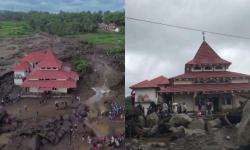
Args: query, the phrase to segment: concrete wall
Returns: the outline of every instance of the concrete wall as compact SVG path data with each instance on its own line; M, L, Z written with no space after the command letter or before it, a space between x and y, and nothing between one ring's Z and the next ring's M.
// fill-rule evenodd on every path
M146 94L148 95L150 100L155 102L157 105L158 101L158 94L156 93L156 89L154 88L148 88L144 89L135 89L135 94L136 92L135 98L135 102L138 102L138 98L140 95L144 97Z
M23 79L26 75L26 71L15 71L14 74L14 84L17 85L21 85L23 82L22 77Z
M195 70L193 66L191 69L192 72L207 71L226 71L226 67L224 66L222 66L222 69L216 69L216 68L214 65L211 70L205 70L205 66L203 66L203 68L202 66L200 70Z
M249 80L247 79L235 79L231 80L231 83L249 83Z
M59 88L56 90L52 90L53 93L67 93L67 88ZM38 88L32 87L34 88L29 88L29 92L36 93L40 93L44 91L40 91Z
M15 71L14 74L14 76L18 76L25 77L26 75L26 71Z
M23 80L21 79L14 79L14 84L17 85L21 85L23 82Z
M183 84L192 84L194 82L190 81L174 81L174 85Z
M53 90L53 92L63 93L67 93L67 88L58 88L57 90Z
M30 89L29 87L29 92L36 93L40 92L39 91L38 88L32 87Z
M182 105L184 101L187 107L187 110L190 111L194 111L199 109L197 108L195 108L195 101L193 95L194 94L176 94L172 97L174 98L174 102L177 103L181 104Z

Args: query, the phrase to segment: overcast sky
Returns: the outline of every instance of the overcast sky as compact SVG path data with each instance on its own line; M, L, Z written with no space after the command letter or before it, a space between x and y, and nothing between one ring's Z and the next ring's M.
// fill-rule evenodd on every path
M199 32L190 31L178 29L147 23L134 21L126 19L126 75L126 95L130 94L129 86L146 79L151 79L160 75L171 77L184 73L184 64L193 58L199 47L202 42L202 34ZM138 0L125 0L126 4L125 9L127 17L131 17L182 26L184 26L217 32L246 36L250 37L250 0L209 0ZM232 71L250 74L250 40L233 38L214 35L210 34L206 34L206 40L211 47L223 58L233 63L228 70Z
M72 12L81 11L100 11L98 10L106 11L108 10L113 11L120 11L124 9L124 0L0 0L0 10L7 10L22 11L26 11L35 10L40 11L59 12L60 10Z

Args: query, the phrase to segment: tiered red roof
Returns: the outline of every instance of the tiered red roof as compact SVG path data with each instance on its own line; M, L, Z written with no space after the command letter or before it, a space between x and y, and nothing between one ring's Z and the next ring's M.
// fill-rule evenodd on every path
M198 65L205 64L215 64L213 65L220 64L224 64L229 65L232 63L223 59L208 45L206 41L203 41L203 42L197 52L193 59L187 63L185 64L188 65L195 65L200 64Z
M63 61L58 60L52 51L52 49L49 49L42 60L39 64L38 67L41 68L46 67L55 68L53 67L61 68L63 63L61 62Z
M22 87L30 87L47 88L76 88L76 84L75 80L69 79L71 80L65 80L61 81L55 80L26 80L23 82Z
M176 76L170 79L178 80L181 79L199 79L216 78L239 78L244 79L242 78L250 79L250 75L243 74L241 73L226 71L207 71L203 72L187 72L181 75Z
M147 80L145 80L130 87L131 89L146 88L156 88L159 86L157 85L165 84L169 84L168 78L167 78L163 76L159 76L159 77L153 79L149 81Z
M250 91L250 84L248 83L227 83L223 84L193 84L177 85L173 85L169 86L159 92L168 93L180 93L185 92L189 93L196 92L208 92L206 93L215 92L223 92L240 91Z
M56 56L54 54L51 49L49 49L46 54L42 52L34 52L22 59L21 64L24 66L17 66L15 69L16 72L19 69L27 68L31 67L28 62L34 62L39 64L36 67L30 71L32 72L26 76L26 79L21 86L24 87L35 87L39 89L40 90L50 90L53 88L76 88L76 81L79 80L79 75L68 67L64 66L63 65L62 61L58 60Z
M43 51L35 51L37 52L33 52L26 56L21 60L21 62L25 61L26 62L32 63L33 62L39 62L44 58L45 54Z

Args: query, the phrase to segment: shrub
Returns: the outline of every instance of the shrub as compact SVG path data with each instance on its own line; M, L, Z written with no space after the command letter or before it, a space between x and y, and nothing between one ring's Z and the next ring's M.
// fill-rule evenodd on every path
M86 73L87 73L90 68L90 65L88 61L80 58L75 58L77 59L74 59L73 63L75 68L78 73L80 73L80 75L82 75Z

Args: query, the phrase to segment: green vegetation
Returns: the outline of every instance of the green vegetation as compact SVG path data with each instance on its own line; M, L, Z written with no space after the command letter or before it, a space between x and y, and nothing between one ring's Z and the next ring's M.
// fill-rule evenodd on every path
M114 33L105 32L101 33L89 33L85 34L77 35L82 42L83 44L87 44L104 45L109 45L113 47L119 47L123 45L124 45L125 39L124 33Z
M38 32L47 32L52 34L63 35L69 35L87 33L93 33L97 32L98 24L99 23L114 23L119 26L124 26L125 24L125 18L124 12L108 12L110 11L104 12L101 11L97 12L81 12L77 13L63 12L57 13L57 14L45 12L41 12L33 11L25 13L25 12L0 11L0 22L4 21L13 22L25 22L29 24L29 26L25 26L29 29L31 28L33 31ZM14 27L19 27L19 25L15 26L12 27L16 28Z
M106 54L109 55L119 54L123 53L123 49L121 48L107 48L106 50Z
M73 64L77 72L81 75L82 75L88 72L90 68L90 65L88 61L80 58L76 58L73 60Z
M32 33L33 32L31 28L27 22L22 22L6 21L2 21L4 22L0 22L0 37L12 36L19 35L28 35Z

